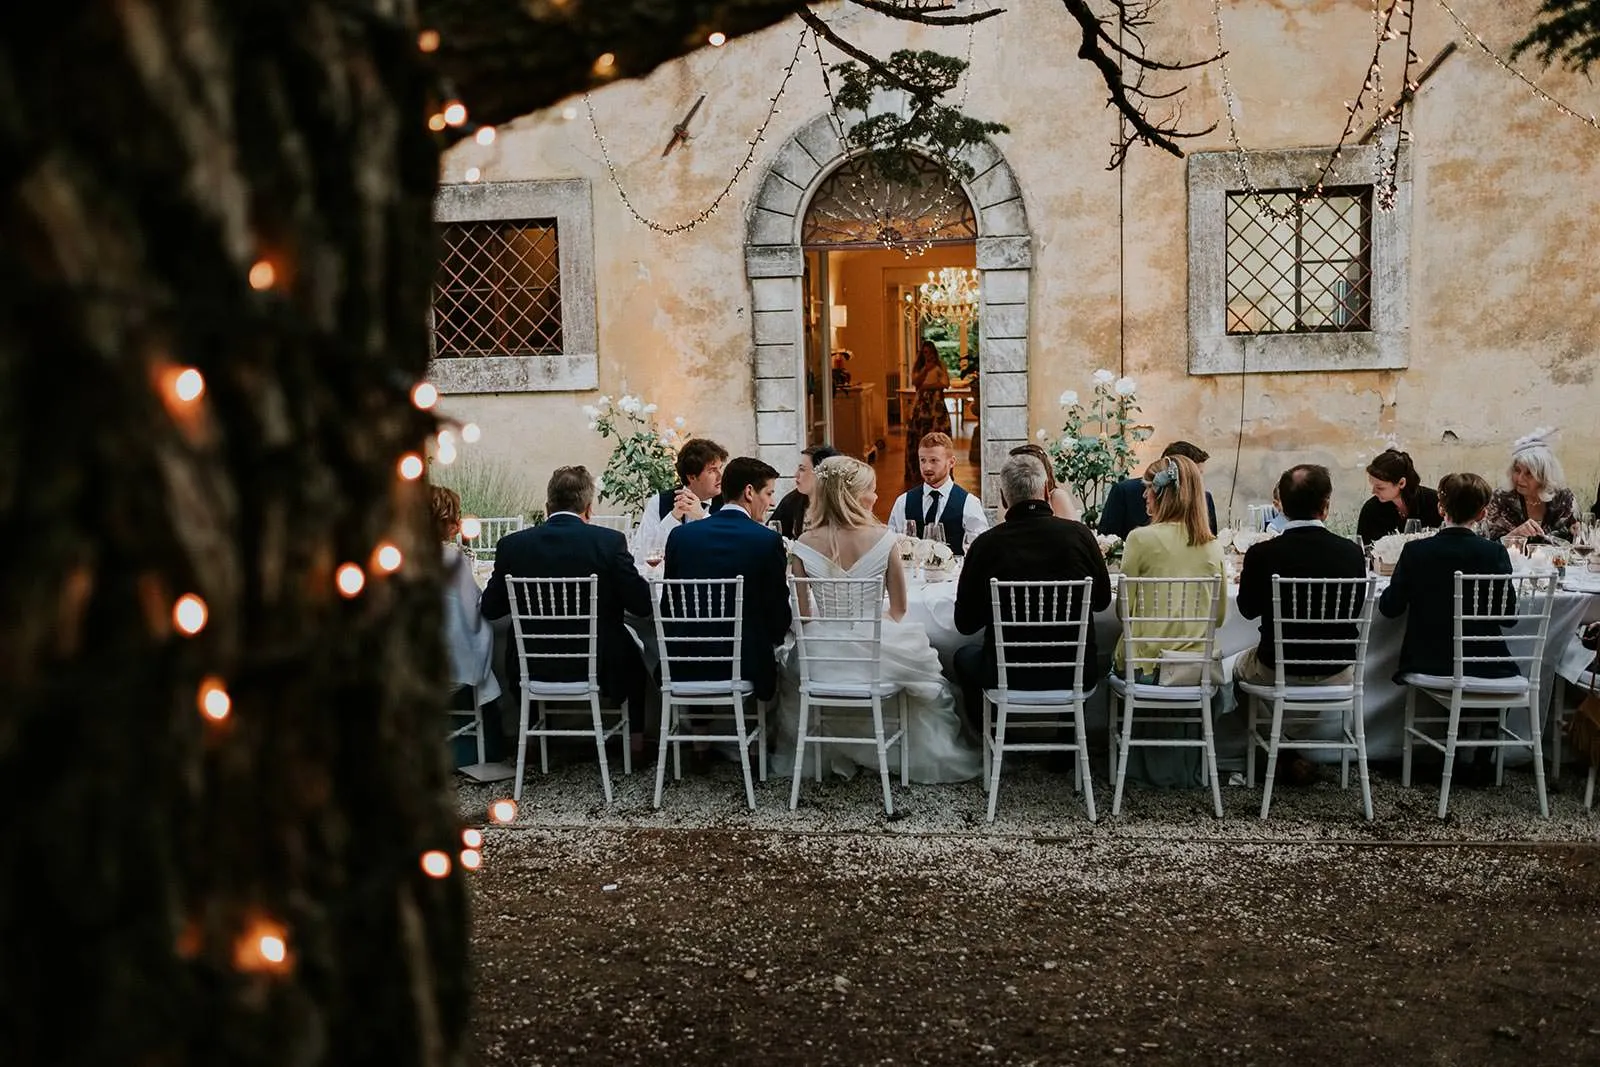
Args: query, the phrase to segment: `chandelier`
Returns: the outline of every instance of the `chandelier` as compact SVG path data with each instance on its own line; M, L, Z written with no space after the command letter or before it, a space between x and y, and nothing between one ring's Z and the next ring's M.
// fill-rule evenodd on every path
M928 271L928 281L917 286L916 291L906 293L903 310L908 319L914 323L929 319L944 320L957 328L963 336L970 324L978 318L979 293L977 272L966 268L946 267L936 272Z

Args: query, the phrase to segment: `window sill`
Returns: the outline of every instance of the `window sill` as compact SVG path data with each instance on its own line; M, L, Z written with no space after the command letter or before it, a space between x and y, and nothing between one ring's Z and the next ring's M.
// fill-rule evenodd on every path
M463 357L436 359L429 364L427 376L442 394L549 392L593 390L598 387L597 357L595 353L566 353L552 355Z

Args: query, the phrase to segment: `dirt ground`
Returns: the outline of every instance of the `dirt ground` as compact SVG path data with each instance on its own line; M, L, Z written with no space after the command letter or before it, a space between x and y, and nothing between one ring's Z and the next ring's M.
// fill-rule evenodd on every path
M1100 839L1058 840L970 835L593 827L491 830L484 869L474 876L477 995L470 1062L491 1065L708 1062L777 1064L1044 1063L1586 1064L1600 1062L1600 855L1594 845Z

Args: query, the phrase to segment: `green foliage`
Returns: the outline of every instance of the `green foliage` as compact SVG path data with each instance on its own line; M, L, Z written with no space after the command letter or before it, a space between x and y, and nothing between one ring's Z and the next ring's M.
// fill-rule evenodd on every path
M1132 378L1116 378L1110 371L1103 369L1095 371L1092 398L1086 406L1074 391L1063 392L1060 402L1065 415L1061 435L1052 441L1047 431L1041 429L1038 437L1051 458L1057 481L1070 487L1084 504L1084 521L1091 526L1097 521L1108 489L1133 471L1135 446L1151 436L1153 428L1133 421L1139 410L1136 398L1136 384Z
M675 447L682 436L683 418L675 419L675 426L663 431L657 428L652 418L658 407L632 395L624 395L614 405L609 396L601 396L598 405L586 405L582 411L591 418L590 426L605 438L616 442L600 482L600 500L620 504L625 512L638 515L651 498L661 491L674 487L678 482Z
M1529 51L1535 52L1541 62L1547 65L1559 58L1564 65L1581 73L1587 73L1591 64L1600 59L1600 0L1544 0L1533 29L1513 47L1510 58L1515 59Z
M879 174L888 180L919 184L914 158L931 157L959 180L972 180L974 168L959 156L966 148L981 143L990 134L1009 132L1005 125L973 119L938 99L955 87L967 65L963 60L931 51L897 50L884 63L884 70L848 61L832 68L842 81L835 100L840 107L868 115L845 135L852 147L862 150ZM874 94L880 90L906 92L911 104L905 116L892 112L869 114Z
M964 365L960 356L959 326L943 318L927 318L923 320L921 339L933 341L942 360L953 377L963 377L969 372L976 373L979 368L979 328L975 319L969 326L967 355Z
M533 489L522 474L506 465L472 451L465 451L456 462L448 466L432 463L428 480L433 484L453 489L460 495L463 515L483 517L507 517L520 515L531 524L541 522L543 517L541 493Z

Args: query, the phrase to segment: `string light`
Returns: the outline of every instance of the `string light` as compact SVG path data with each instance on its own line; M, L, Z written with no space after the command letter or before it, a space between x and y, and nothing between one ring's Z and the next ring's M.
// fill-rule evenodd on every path
M442 114L447 126L458 127L464 124L468 116L467 108L459 101L450 101L445 107Z
M482 126L476 133L474 138L477 144L484 146L492 145L496 139L497 135L496 127L491 126Z
M463 176L465 181L469 183L474 183L480 180L481 176L481 169L476 166L470 166L465 171Z
M424 464L421 456L415 453L407 453L399 461L398 470L401 477L406 480L413 481L419 478L424 470Z
M465 828L462 834L463 843L466 847L476 849L481 849L483 842L483 835L481 831L475 828Z
M453 438L441 433L437 440L435 458L440 465L447 466L453 464L457 457L457 450Z
M482 864L482 856L480 851L470 848L466 848L461 851L459 858L461 866L468 870L478 870Z
M569 106L562 109L561 115L564 121L572 121L576 119L578 115L577 108Z
M415 407L424 411L432 409L437 403L439 398L438 390L432 383L424 381L417 384L411 391L411 400Z
M392 573L399 569L403 562L403 554L397 546L388 542L380 543L374 553L373 560L374 568L384 573Z
M438 31L431 29L425 29L420 32L418 38L418 47L421 52L430 54L437 51L441 43Z
M205 601L195 594L189 593L180 597L174 605L173 614L174 623L181 632L190 636L197 634L205 627L209 615Z
M287 932L281 924L268 920L258 920L243 931L235 943L234 952L235 969L245 972L280 972L287 969L290 957Z
M481 536L482 530L481 520L473 516L467 516L462 519L461 534L464 539L474 540Z
M199 689L198 702L202 714L210 720L219 722L227 718L231 709L231 698L224 688L221 680L215 677L208 677L202 681Z
M471 444L477 443L481 438L482 432L480 427L474 422L467 422L461 428L461 437L464 443Z
M427 124L430 131L437 132L441 132L446 129L448 124L443 113L435 113L429 117Z
M800 58L809 32L809 27L802 27L793 56L785 67L777 93L772 97L769 112L749 142L747 154L737 166L731 178L708 206L686 221L678 224L665 224L646 217L634 206L622 184L607 144L599 129L590 95L585 94L584 103L611 182L624 206L637 222L656 232L668 236L690 231L711 217L718 209L754 160L757 147L762 141L773 119L779 112L778 105Z
M422 854L420 862L423 871L430 877L440 879L447 877L451 868L451 861L449 855L439 850L430 850Z
M347 598L353 598L360 594L366 583L365 574L357 564L347 561L336 570L336 585L340 593Z
M205 385L203 376L197 369L190 367L179 371L171 380L171 391L174 398L183 403L192 403L204 393Z
M490 817L495 823L506 824L511 823L515 819L517 812L517 806L514 800L508 799L501 799L492 803L489 808Z
M592 68L595 74L602 76L609 74L615 68L615 54L608 52L598 57L594 63Z
M708 41L711 47L719 48L726 44L727 38L724 33L719 31L709 34Z
M263 291L272 287L276 281L276 270L272 263L265 259L260 259L251 266L248 275L248 284L257 291Z
M1456 23L1467 39L1504 71L1515 77L1529 88L1533 96L1554 107L1560 112L1596 130L1600 130L1600 123L1594 114L1583 114L1551 95L1490 48L1481 36L1471 29L1457 13L1443 0L1436 1Z

